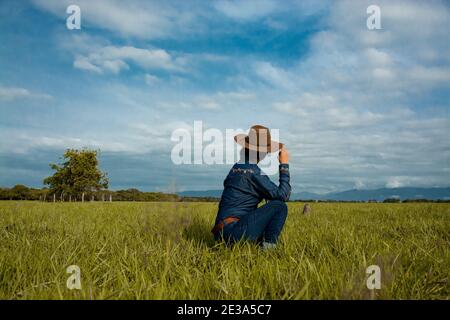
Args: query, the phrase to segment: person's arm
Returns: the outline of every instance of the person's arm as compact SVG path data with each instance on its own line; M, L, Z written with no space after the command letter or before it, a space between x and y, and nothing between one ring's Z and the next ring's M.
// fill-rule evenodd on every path
M279 155L279 159L280 163L279 168L279 186L272 182L268 176L266 175L257 174L253 175L253 181L256 189L265 199L270 200L275 200L288 201L290 196L291 190L290 181L289 166L288 162L289 160L289 156L286 149L281 149Z

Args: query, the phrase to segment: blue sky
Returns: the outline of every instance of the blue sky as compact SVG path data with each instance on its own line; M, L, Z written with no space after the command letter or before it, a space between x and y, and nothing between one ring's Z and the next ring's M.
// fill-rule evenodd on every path
M374 1L276 1L270 0L224 1L52 1L48 0L16 1L7 0L0 4L0 185L9 186L19 183L37 187L42 186L42 179L50 174L49 163L56 162L65 149L86 147L100 149L101 168L109 173L111 189L135 187L145 190L163 191L219 189L230 165L174 165L169 157L172 148L171 133L178 128L192 129L194 121L201 120L206 128L231 129L247 129L254 123L280 129L280 137L291 152L292 182L295 191L327 192L356 188L415 186L448 186L450 179L450 91L450 8L446 1L375 1L381 10L382 30L368 30L366 9ZM66 25L66 7L76 3L81 9L81 30L67 30Z

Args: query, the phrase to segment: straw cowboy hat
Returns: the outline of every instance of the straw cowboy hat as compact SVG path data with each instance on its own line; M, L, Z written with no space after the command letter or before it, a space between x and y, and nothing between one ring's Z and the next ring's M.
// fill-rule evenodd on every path
M279 150L283 147L283 143L280 143L271 139L270 129L261 125L255 125L251 127L248 135L244 134L239 134L234 137L234 140L240 145L250 150L260 152L270 153L275 152Z

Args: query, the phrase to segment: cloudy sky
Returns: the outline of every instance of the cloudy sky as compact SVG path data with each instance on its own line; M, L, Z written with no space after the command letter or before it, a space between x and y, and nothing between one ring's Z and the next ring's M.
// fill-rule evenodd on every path
M447 1L276 1L272 0L216 1L104 1L80 0L60 1L42 0L24 1L2 0L0 6L0 186L12 186L18 183L41 188L43 178L51 174L48 163L56 162L65 149L86 147L100 149L101 168L109 173L111 189L135 187L144 190L192 190L219 189L230 165L173 165L170 156L174 144L169 137L176 128L192 129L194 121L203 121L204 128L244 129L256 123L280 129L280 138L291 152L292 184L295 191L327 192L357 188L416 186L448 186L450 179L450 7ZM66 7L76 3L81 9L81 30L67 30L66 25ZM381 8L381 30L368 30L366 8L375 3Z

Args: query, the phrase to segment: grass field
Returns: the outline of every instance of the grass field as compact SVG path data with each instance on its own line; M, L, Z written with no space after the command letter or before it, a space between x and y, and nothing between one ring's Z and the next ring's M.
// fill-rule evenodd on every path
M279 248L270 252L264 252L254 245L243 243L230 249L213 242L210 231L216 212L217 203L52 203L0 201L0 299L371 299L450 299L450 204L363 204L313 203L311 216L302 216L302 203L289 203L289 215ZM372 293L366 286L366 267L373 264L380 265L382 289ZM65 269L70 265L78 265L81 270L82 290L69 290L66 286L68 275Z

